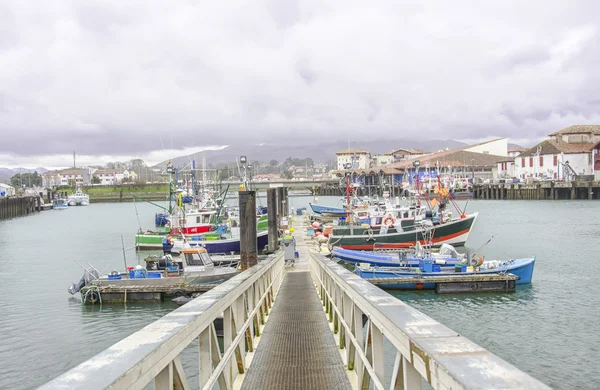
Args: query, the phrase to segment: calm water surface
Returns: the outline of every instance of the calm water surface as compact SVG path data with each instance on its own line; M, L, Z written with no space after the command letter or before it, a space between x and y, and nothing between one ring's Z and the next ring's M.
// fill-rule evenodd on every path
M584 201L545 202L541 201L469 201L468 212L479 211L480 215L469 241L469 247L479 247L493 235L494 239L484 250L487 259L537 255L533 284L513 294L491 295L457 295L441 296L428 292L393 292L393 294L556 389L600 389L600 376L596 365L600 359L600 311L597 300L600 295L600 286L592 274L600 252L600 203ZM135 305L105 305L101 307L81 307L80 300L67 294L67 287L82 276L82 269L74 262L91 263L104 272L124 267L121 239L123 234L126 248L133 247L133 235L140 225L144 228L152 227L155 209L153 205L137 203L137 208L132 204L97 204L60 211L49 211L0 223L0 389L29 389L40 385L87 359L174 309L172 303ZM289 200L292 207L307 207L311 197L299 197ZM197 376L197 364L188 363L185 368L190 378ZM126 250L127 261L131 266L139 261L133 250ZM320 203L335 205L340 197L320 197ZM197 359L192 346L185 354Z

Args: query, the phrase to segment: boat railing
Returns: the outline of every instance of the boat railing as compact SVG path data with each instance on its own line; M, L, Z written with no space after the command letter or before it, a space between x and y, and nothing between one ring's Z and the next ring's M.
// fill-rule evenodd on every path
M185 349L197 340L199 359L199 389L213 389L218 382L219 389L230 389L239 385L254 354L255 348L284 276L283 254L277 254L214 288L93 357L44 385L40 389L92 389L121 388L142 389L153 381L155 389L191 389L184 371L180 356ZM223 352L220 347L214 322L221 315L223 319Z
M424 381L437 389L506 388L549 389L545 385L471 341L361 278L340 265L317 253L310 253L310 271L326 313L337 344L340 348L347 371L354 388L393 389L421 389ZM389 344L395 356L391 376L385 363L385 356L389 356Z

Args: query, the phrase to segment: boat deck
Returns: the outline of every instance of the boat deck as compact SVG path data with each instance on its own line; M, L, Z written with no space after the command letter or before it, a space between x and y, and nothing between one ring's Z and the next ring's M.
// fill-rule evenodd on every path
M265 327L250 367L243 381L242 389L320 389L327 390L352 388L349 381L344 365L319 298L308 270L308 249L305 241L305 231L299 223L294 223L296 243L300 258L293 267L289 268Z

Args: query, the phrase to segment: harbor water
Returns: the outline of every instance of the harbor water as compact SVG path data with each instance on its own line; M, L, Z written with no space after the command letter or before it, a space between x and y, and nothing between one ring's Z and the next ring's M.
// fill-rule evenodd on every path
M600 285L593 274L600 249L600 201L469 201L467 212L481 212L467 244L475 249L493 237L483 251L487 259L503 259L535 255L537 259L532 285L520 287L515 294L437 295L433 292L390 292L399 298L556 389L600 389L600 376L597 366L600 356L600 309L597 303ZM144 203L123 203L119 204L102 204L43 212L35 215L0 222L0 389L32 389L59 375L176 308L173 303L82 306L79 299L66 293L68 286L80 279L88 262L104 273L137 264L152 251L138 255L132 250L135 231L152 227L157 207ZM313 197L294 197L289 199L291 208L307 207ZM338 204L339 197L320 197L320 203L333 206ZM120 236L124 237L125 261ZM195 377L193 366L188 376Z

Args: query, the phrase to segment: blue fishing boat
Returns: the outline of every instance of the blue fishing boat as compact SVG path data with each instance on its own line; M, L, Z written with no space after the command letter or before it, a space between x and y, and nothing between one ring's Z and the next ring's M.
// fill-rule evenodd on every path
M68 208L68 201L64 199L55 199L52 201L53 209L56 210L63 210Z
M329 216L337 216L341 217L347 215L347 211L346 210L342 208L326 206L309 203L309 205L314 213Z
M203 236L194 236L186 239L183 248L195 248L200 247L205 248L207 252L211 254L218 253L229 253L233 252L238 253L240 252L240 238L228 238L212 240L211 239L207 239ZM259 231L257 235L257 250L262 251L268 243L268 231ZM178 251L180 248L177 241L175 247L174 245L173 251Z
M338 247L334 247L331 253L334 257L345 261L346 262L355 264L364 263L375 266L386 267L410 267L419 266L422 262L422 258L413 253L408 253L403 251L392 253L351 250L345 249ZM433 264L440 265L453 265L460 264L462 259L450 255L436 254L429 254L426 256L432 259Z
M431 261L423 261L419 267L403 267L385 268L375 267L365 268L357 267L356 272L358 275L366 279L376 278L381 279L406 277L412 279L418 276L422 281L418 289L435 289L436 282L427 282L427 276L453 276L501 274L514 274L520 278L515 284L526 284L531 283L535 262L535 257L530 258L514 259L503 261L486 261L474 269L465 265L445 266L434 265ZM378 285L384 289L417 289L417 283L402 284L397 284L392 283Z

